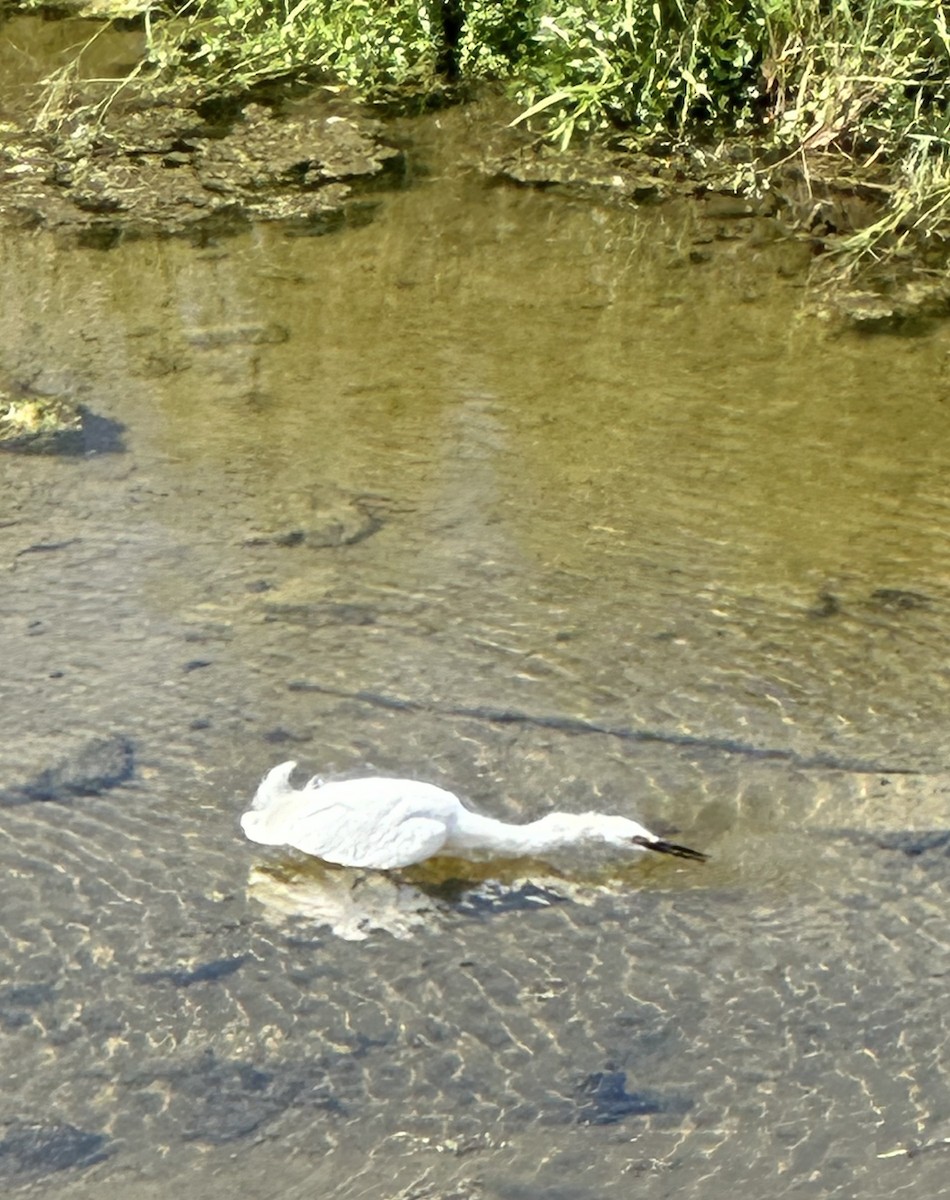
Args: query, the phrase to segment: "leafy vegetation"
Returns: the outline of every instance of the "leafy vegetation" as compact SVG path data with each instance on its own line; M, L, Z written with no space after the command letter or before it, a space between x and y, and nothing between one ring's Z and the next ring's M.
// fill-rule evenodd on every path
M625 127L644 134L713 135L757 130L780 143L819 147L858 134L868 143L895 136L946 134L950 47L947 6L940 0L251 0L192 0L185 10L188 28L153 25L151 46L156 62L202 68L209 83L224 89L241 89L256 81L289 73L324 71L371 94L389 86L435 87L450 37L453 62L463 81L489 77L510 79L532 115L544 114L553 135L566 144L576 132Z

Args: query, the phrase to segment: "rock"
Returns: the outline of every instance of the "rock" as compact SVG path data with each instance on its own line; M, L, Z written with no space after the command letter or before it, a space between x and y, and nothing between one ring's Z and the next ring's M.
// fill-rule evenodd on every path
M0 450L30 454L73 455L108 452L120 452L124 450L121 438L123 427L120 423L98 416L84 406L61 397L34 395L16 396L0 393Z

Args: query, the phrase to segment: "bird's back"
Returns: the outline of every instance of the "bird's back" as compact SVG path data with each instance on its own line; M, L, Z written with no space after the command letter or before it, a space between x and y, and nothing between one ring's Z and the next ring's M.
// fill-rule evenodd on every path
M454 826L461 803L454 794L429 783L411 780L376 777L320 783L314 779L299 791L290 786L288 764L283 764L270 772L263 782L251 810L242 817L242 827L249 838L269 845L286 845L339 864L387 869L418 862L437 852Z

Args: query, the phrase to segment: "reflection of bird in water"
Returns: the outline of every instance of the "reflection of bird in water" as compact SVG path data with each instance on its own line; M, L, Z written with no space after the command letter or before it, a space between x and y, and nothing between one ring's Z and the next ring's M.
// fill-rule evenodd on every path
M286 862L251 867L247 892L268 910L272 917L302 919L310 924L329 927L336 936L348 941L364 940L374 932L383 931L397 938L407 938L429 926L441 906L439 901L414 886L400 883L379 872L342 872L312 859L293 863Z
M521 826L473 813L453 793L424 782L376 777L324 783L314 777L300 790L291 787L290 778L296 764L288 761L273 768L264 778L249 809L240 820L247 838L266 845L286 845L339 865L385 869L405 867L441 853L466 858L530 856L539 858L580 844L599 845L626 851L649 850L699 862L707 855L662 839L631 819L597 813L573 814L556 812Z
M378 870L340 870L313 857L253 865L249 871L248 894L267 909L271 919L301 919L311 925L328 926L336 936L349 941L363 940L378 931L402 939L436 926L446 919L466 918L481 919L493 914L543 910L572 898L569 884L559 881L557 889L512 876L509 880L469 878L425 880L420 876L412 883Z

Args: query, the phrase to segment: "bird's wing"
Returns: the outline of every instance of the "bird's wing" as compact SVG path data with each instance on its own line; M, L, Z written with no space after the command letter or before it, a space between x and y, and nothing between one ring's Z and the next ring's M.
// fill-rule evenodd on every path
M391 809L386 815L366 810L356 814L348 805L334 804L323 808L286 830L286 843L303 852L340 865L384 869L393 869L422 861L439 850L447 840L446 824L438 818L402 815Z
M437 798L430 811L420 801L419 788L430 786L392 780L360 781L327 784L314 790L304 789L291 817L283 822L282 841L302 851L338 864L383 869L391 869L419 862L437 852L447 840L447 826ZM433 787L433 794L446 795Z

